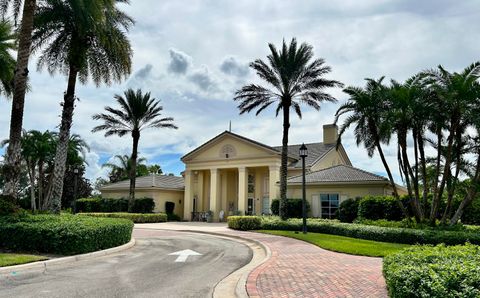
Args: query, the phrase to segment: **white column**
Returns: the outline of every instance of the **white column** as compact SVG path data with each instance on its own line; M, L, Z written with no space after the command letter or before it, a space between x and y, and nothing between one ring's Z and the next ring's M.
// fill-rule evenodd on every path
M191 176L192 174L190 170L185 170L184 175L185 186L184 197L184 210L183 219L186 220L190 221L192 219L191 216L193 202L192 177Z
M247 201L248 189L248 172L245 167L239 167L238 170L238 209L241 213L243 215L245 214Z
M212 211L214 220L218 220L219 206L218 202L219 196L219 173L218 169L211 169L210 182L210 211Z
M203 188L204 181L203 176L203 171L199 171L198 173L197 186L197 211L203 211L204 207L203 204L203 195L204 191Z
M280 166L275 165L273 166L269 166L269 189L270 205L274 199L278 199L279 197L280 189L278 184L277 186L277 182L279 182L280 178Z

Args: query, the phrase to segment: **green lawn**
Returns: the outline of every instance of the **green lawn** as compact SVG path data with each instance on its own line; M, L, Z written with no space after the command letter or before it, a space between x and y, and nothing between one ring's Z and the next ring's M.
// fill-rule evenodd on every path
M264 230L258 231L258 232L294 238L308 242L328 250L350 254L377 257L383 257L389 254L394 253L402 249L410 246L411 245L404 244L390 243L359 239L341 236L317 233L308 233L305 235L300 232L296 234L292 231Z
M28 263L47 259L46 257L31 255L18 254L8 253L0 253L0 267L16 265Z

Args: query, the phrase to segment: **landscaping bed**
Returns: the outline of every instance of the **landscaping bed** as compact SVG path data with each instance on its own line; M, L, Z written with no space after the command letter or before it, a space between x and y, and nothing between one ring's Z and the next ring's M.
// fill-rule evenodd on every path
M136 223L153 223L166 222L168 218L166 213L131 213L115 212L113 213L79 213L76 215L81 216L100 217L113 218L117 218L128 219Z
M53 254L68 255L86 253L118 246L122 245L130 241L133 228L133 223L129 220L113 218L101 218L86 216L78 216L64 214L60 215L34 215L6 216L0 217L0 248L15 251L37 252Z
M394 298L399 297L442 297L446 298L463 297L480 297L480 247L474 245L468 244L464 246L452 246L448 247L443 245L435 246L417 246L403 250L401 253L393 254L389 255L384 258L383 271L387 284L390 296Z
M406 244L390 243L359 239L341 236L307 232L307 235L300 232L296 233L292 231L265 230L261 230L257 232L288 237L297 239L308 242L325 249L338 252L357 255L376 257L383 257L390 254L395 253L405 248L411 246Z
M335 220L317 219L307 219L308 231L312 232L337 235L374 241L409 244L439 244L443 243L449 245L464 244L468 242L474 244L480 244L480 233L473 231L450 231L426 229L395 228L358 224L342 223ZM272 230L295 231L300 231L302 226L302 219L291 219L283 221L278 217L264 217L251 216L247 217L228 217L228 226L233 229L244 230Z

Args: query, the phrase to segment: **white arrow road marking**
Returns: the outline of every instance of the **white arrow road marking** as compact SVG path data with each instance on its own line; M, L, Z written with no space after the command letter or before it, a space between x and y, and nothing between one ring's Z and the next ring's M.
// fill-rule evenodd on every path
M168 254L171 255L178 255L177 260L176 258L175 262L185 262L189 256L198 256L202 255L202 254L195 251L188 249L184 249L186 250L179 251L172 253Z

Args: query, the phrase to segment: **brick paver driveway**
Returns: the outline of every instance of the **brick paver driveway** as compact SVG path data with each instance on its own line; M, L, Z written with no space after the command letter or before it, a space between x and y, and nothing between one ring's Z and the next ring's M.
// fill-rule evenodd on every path
M328 251L308 243L298 240L284 237L251 233L253 238L260 241L269 247L272 253L270 260L258 267L249 275L247 282L247 292L252 297L356 297L388 297L385 283L382 273L382 258L376 258L350 255Z
M356 256L328 251L303 241L279 236L269 235L252 232L243 232L231 230L220 224L178 223L166 223L168 224L136 225L136 227L210 232L242 237L259 241L271 250L271 258L251 272L248 277L246 286L249 297L319 297L325 298L334 297L388 297L386 286L382 273L382 258Z

